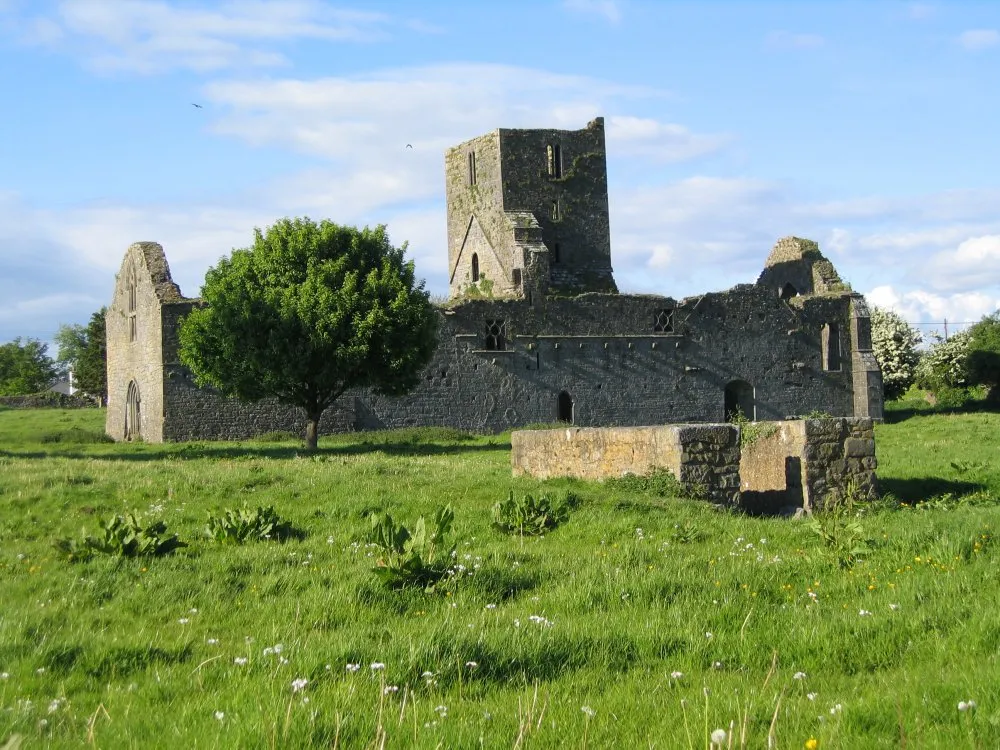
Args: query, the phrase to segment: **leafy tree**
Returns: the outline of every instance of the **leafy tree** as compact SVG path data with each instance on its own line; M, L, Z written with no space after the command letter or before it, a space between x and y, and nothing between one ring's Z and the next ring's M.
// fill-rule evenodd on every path
M12 342L0 346L0 396L23 395L41 392L49 387L58 374L56 365L47 353L48 345L34 339L23 340L19 337Z
M946 339L936 332L930 334L935 343L921 357L916 372L916 382L918 386L932 392L941 406L962 406L969 398L967 364L969 349L969 329L953 335Z
M872 344L873 351L882 373L884 395L887 400L893 400L901 396L913 384L919 356L916 346L922 342L922 336L918 330L907 323L898 313L873 306L871 310Z
M86 344L77 359L75 369L75 384L84 392L100 400L101 404L107 404L107 357L105 316L108 308L104 307L93 314L85 330Z
M103 306L99 311L95 312L86 326L78 324L62 324L55 337L59 350L56 362L61 374L72 370L74 374L74 385L87 394L100 400L102 405L107 401L106 353L106 339L105 316L107 308Z
M406 246L392 247L384 226L360 229L302 218L285 218L263 232L256 228L253 247L237 250L208 271L201 294L206 304L190 312L180 328L180 356L200 385L214 386L223 394L251 402L270 397L305 410L307 446L316 449L319 421L325 410L350 388L371 387L381 394L400 395L415 387L435 348L437 316L422 283L415 280L413 263L404 260Z
M968 355L966 367L970 383L987 386L987 400L996 401L1000 400L1000 310L988 315L969 329Z

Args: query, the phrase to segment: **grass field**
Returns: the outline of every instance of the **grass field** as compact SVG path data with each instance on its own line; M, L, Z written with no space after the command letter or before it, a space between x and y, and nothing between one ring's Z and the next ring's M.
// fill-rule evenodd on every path
M1000 413L924 413L916 402L901 404L877 430L880 486L891 495L856 518L870 551L852 567L840 567L806 521L746 517L648 491L573 481L511 479L508 436L474 437L446 430L324 437L318 455L303 455L295 441L153 445L100 443L103 411L0 411L0 745L16 734L26 747L370 747L707 748L712 730L733 728L723 746L797 748L1000 748L1000 561L994 539L1000 522ZM372 511L389 510L406 524L446 503L454 505L458 560L470 573L440 593L385 590L371 571L377 559L364 540ZM163 522L190 545L167 557L69 563L51 545L57 538L97 532L99 519L129 510ZM207 515L245 504L271 506L307 534L303 540L222 547L203 534ZM565 524L543 538L508 537L491 528L491 508L510 491L581 498Z

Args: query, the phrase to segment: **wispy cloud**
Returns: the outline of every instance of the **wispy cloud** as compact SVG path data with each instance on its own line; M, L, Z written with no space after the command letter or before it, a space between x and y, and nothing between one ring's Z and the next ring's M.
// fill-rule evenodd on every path
M602 17L612 23L617 23L621 21L622 17L622 4L620 0L563 0L563 7L570 11L577 13Z
M724 134L696 134L680 124L664 123L654 119L628 116L611 116L607 124L607 147L622 155L644 155L661 162L676 162L689 160L715 152L732 143L734 136Z
M993 29L978 29L974 30L968 30L959 35L958 42L965 50L976 51L986 49L1000 44L1000 32Z
M770 32L766 39L766 45L773 49L813 49L821 47L825 45L826 41L824 37L818 34L812 33L795 33L782 30Z
M868 302L881 308L895 311L913 324L921 324L921 331L926 335L932 331L942 332L947 319L951 332L966 326L961 324L973 323L1000 308L1000 295L977 292L967 292L945 295L921 290L901 291L891 285L881 285L864 293Z
M51 15L30 17L19 27L22 41L81 55L94 70L152 74L179 68L205 72L237 67L268 67L288 64L280 45L305 38L339 42L368 42L386 39L398 22L412 30L427 32L416 20L399 22L383 13L338 9L318 0L286 0L280 3L261 0L238 0L222 3L173 4L157 0L121 0L111 4L103 0L62 0Z

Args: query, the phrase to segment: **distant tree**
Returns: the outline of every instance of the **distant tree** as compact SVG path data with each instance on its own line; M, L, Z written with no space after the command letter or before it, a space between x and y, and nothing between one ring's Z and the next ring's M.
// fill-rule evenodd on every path
M60 374L65 374L76 368L76 364L87 345L87 327L79 324L60 324L54 338L57 348L56 365L59 370Z
M318 224L307 218L283 219L263 232L256 228L253 247L237 250L208 271L202 293L205 305L190 312L180 329L180 356L200 385L210 385L227 395L251 402L270 397L305 410L307 447L311 450L317 446L319 420L326 409L351 387L371 387L382 394L401 395L415 387L436 346L436 314L422 282L416 283L412 261L404 261L405 247L393 248L384 227L357 229L324 221Z
M966 366L969 383L987 386L987 399L995 402L1000 400L1000 310L988 315L969 329L968 333L969 337L967 361Z
M892 400L899 398L914 383L915 373L919 357L917 347L923 340L919 331L904 320L898 313L876 307L871 307L872 345L873 351L881 369L885 399Z
M47 344L34 339L23 340L19 337L12 342L0 346L0 396L21 395L36 393L46 390L58 376L56 364L47 353Z
M108 308L104 307L93 314L85 330L85 346L79 354L74 368L75 385L83 392L99 400L102 405L107 404L107 356L105 316Z

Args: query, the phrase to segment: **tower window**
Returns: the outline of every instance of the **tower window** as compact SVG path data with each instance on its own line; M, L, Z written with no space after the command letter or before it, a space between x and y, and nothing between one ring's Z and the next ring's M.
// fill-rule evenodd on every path
M547 172L550 177L558 178L562 177L562 165L561 148L559 144L551 144L547 146Z
M137 338L137 280L134 266L130 265L127 276L127 315L129 335L129 341L134 342Z
M554 200L551 205L552 219L553 221L557 221L561 219L561 208L559 200Z
M654 316L653 333L674 333L674 311L671 309L663 309L656 312Z
M470 151L467 156L468 162L468 183L471 187L477 184L476 165L475 151Z
M476 283L480 280L479 260L477 254L473 253L471 260L471 266L472 282Z
M515 287L520 287L522 284L522 273L521 269L513 269L512 276L512 282Z
M842 367L841 358L841 347L839 327L836 323L828 323L823 326L821 338L823 369L827 371L840 371Z
M496 320L487 320L485 342L485 349L489 350L502 351L506 349L506 321L502 319Z

